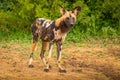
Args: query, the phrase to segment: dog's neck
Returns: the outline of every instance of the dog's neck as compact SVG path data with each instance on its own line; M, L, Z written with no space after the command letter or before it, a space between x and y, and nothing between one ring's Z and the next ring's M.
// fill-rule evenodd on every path
M56 20L55 21L55 27L56 27L61 30L62 33L66 33L71 29L65 24L64 19L65 18L61 17Z

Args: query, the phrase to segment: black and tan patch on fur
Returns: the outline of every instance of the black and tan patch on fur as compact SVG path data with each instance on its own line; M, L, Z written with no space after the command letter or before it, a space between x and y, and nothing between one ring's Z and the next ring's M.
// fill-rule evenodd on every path
M66 70L63 68L62 67L60 62L61 60L61 55L62 45L68 32L71 30L74 25L76 21L76 17L80 11L82 9L80 8L82 7L78 6L73 9L73 11L68 11L62 7L60 5L60 12L62 15L61 17L56 20L49 20L42 18L37 18L33 23L31 26L31 30L33 38L32 50L30 51L32 51L30 57L29 66L33 65L32 64L32 60L34 59L32 59L34 51L35 51L39 37L42 41L42 48L40 54L40 56L45 66L45 67L44 71L48 72L50 67L48 66L50 66L49 63L49 58L50 58L52 53L51 50L52 52L52 47L53 43L56 43L57 47L57 64L59 68L59 72L64 72L65 74ZM49 49L48 53L49 51L47 62L44 56L44 54L47 48L47 45L49 42L50 46L49 44Z

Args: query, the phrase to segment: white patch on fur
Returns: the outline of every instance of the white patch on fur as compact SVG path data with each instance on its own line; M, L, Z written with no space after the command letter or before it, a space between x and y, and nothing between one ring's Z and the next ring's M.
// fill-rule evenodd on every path
M42 26L44 27L47 21L47 20L43 22Z
M47 20L43 22L42 26L46 28L48 28L53 22L54 21L49 21Z
M45 27L47 28L54 22L52 21L49 22L45 24L47 25Z
M38 20L46 20L43 18L38 18Z
M29 65L31 65L33 60L34 59L30 58L29 63Z

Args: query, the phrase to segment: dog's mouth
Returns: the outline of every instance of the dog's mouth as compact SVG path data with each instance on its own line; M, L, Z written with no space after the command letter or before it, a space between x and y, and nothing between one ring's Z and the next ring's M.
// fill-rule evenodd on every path
M67 28L71 28L75 25L72 23L70 24L65 22L65 27Z
M70 24L70 27L73 27L74 25L75 24Z

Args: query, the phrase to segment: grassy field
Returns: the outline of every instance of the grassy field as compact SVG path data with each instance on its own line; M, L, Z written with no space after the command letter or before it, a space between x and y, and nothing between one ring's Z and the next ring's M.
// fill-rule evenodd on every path
M30 51L31 47L31 40L24 39L22 40L24 41L20 40L15 39L17 40L5 41L1 41L0 44L0 59L1 63L0 68L0 80L120 80L120 44L115 44L111 43L111 44L104 41L98 42L98 40L89 42L86 41L86 42L75 43L71 42L65 42L62 53L63 53L62 60L62 65L66 68L67 72L68 73L60 73L58 72L58 68L56 64L56 50L54 46L51 62L52 68L49 73L43 72L44 66L39 56L39 54L41 46L40 41L38 47L38 48L34 55L34 59L33 63L35 67L33 68L28 68L28 64Z

